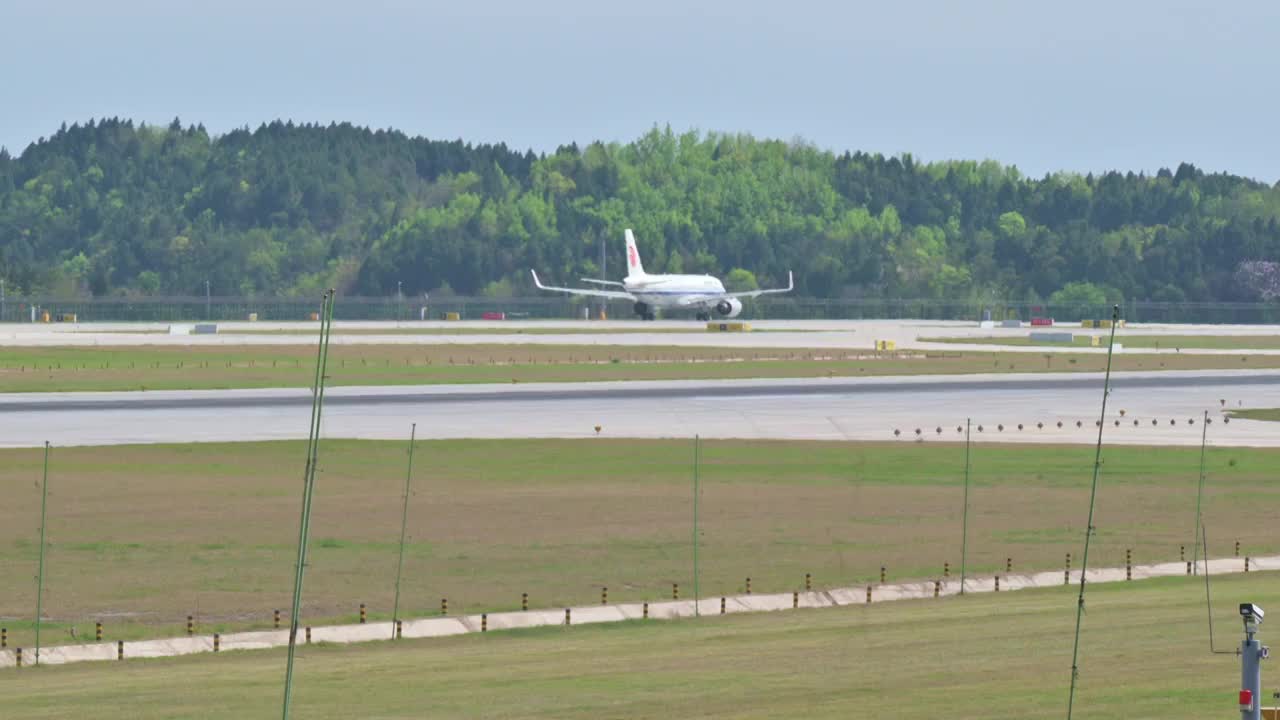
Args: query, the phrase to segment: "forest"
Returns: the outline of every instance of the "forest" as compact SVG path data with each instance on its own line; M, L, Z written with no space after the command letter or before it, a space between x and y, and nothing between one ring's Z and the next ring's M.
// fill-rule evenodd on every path
M332 286L349 295L433 294L501 297L533 294L528 269L559 283L622 273L624 228L634 228L648 271L706 273L727 277L735 290L779 284L794 269L798 295L822 298L988 298L1030 302L1194 301L1271 301L1280 294L1280 187L1184 164L1156 172L1054 173L1035 179L995 160L918 161L909 154L834 153L800 140L785 141L656 127L630 143L569 144L543 155L496 145L429 139L345 124L313 125L279 121L218 135L176 119L166 127L111 117L65 126L14 155L0 148L0 277L7 293L64 297L168 295L295 296Z

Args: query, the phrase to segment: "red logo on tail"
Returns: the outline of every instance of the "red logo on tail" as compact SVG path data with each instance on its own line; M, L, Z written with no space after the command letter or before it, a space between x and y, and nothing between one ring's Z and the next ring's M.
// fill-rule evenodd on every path
M636 250L634 246L628 246L629 263L631 267L635 267L638 263Z

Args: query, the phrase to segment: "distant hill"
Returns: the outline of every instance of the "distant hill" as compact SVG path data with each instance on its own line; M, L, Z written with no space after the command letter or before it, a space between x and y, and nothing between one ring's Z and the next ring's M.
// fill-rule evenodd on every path
M602 241L612 277L622 265L622 229L634 227L650 271L733 273L738 284L775 284L794 268L798 294L813 296L992 298L1032 301L1057 297L1184 301L1247 300L1274 297L1280 246L1280 189L1237 176L1205 173L1188 163L1156 174L1051 175L1035 180L995 161L918 163L909 155L834 154L805 144L656 128L629 144L568 145L546 156L495 146L431 140L340 124L303 126L281 121L213 137L200 126L146 126L111 118L62 128L15 157L0 151L0 272L11 295L24 291L63 294L203 294L207 279L215 294L308 295L327 285L365 296L428 291L499 295L529 293L527 269L535 266L557 282L597 275Z

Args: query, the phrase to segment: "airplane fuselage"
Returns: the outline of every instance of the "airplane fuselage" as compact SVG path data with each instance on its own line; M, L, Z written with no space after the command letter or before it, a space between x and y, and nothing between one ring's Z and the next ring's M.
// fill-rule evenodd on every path
M646 275L637 277L628 277L623 282L624 289L635 297L637 301L656 308L686 308L703 305L712 306L723 297L726 291L719 279L704 275Z

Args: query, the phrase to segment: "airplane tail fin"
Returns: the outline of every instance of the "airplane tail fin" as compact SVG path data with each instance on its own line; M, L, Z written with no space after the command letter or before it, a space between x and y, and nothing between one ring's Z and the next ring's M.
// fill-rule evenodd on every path
M625 235L627 251L628 271L627 278L643 276L646 274L643 268L642 262L638 251L636 241L631 229L625 229Z

